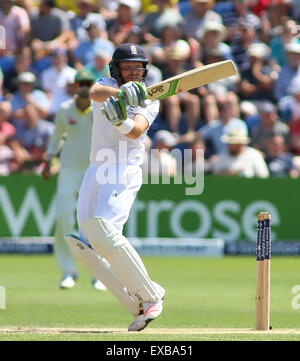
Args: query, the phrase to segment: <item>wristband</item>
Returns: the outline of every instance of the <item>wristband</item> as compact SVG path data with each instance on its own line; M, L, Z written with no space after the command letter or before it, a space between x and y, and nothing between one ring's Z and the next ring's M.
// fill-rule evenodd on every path
M125 135L131 132L135 125L135 123L133 119L127 118L121 125L117 126L121 133Z

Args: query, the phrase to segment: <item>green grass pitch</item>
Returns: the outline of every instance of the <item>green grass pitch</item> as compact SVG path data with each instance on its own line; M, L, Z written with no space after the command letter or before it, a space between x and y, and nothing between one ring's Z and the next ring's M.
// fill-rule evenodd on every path
M127 333L127 327L133 318L109 292L95 291L91 286L89 273L79 264L80 276L75 288L68 290L59 290L58 285L61 274L52 255L0 255L0 285L4 286L6 291L6 309L0 309L0 340L61 340L142 341L146 340L159 341L238 340L300 340L299 316L300 310L292 306L293 297L292 288L300 283L299 271L300 263L298 257L273 257L271 265L271 317L272 331L254 331L255 309L255 288L256 266L255 257L226 257L217 259L197 258L166 258L142 257L152 279L160 283L167 290L163 314L143 331L138 333Z

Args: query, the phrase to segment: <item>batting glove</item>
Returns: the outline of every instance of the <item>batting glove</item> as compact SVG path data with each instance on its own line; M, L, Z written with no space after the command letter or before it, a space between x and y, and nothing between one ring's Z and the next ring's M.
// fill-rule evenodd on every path
M131 81L121 86L118 95L119 102L122 103L122 101L131 106L137 107L140 106L144 107L144 101L147 97L147 94L146 89L142 83L136 82Z
M107 119L113 124L111 125L117 126L123 123L127 118L126 106L121 106L120 102L112 96L106 100L107 101L103 103L103 107L102 110Z

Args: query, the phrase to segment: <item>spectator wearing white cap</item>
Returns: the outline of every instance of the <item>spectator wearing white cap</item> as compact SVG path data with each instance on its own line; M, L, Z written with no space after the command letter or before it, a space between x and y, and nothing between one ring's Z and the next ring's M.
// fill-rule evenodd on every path
M12 111L12 117L13 121L18 122L22 122L26 117L27 107L29 106L34 107L37 112L39 117L43 119L47 119L49 112L50 104L47 96L45 92L39 89L35 89L36 82L36 78L34 74L30 72L21 72L17 77L17 90L13 94L11 101Z
M182 120L187 132L195 130L200 117L200 100L198 96L189 92L184 92L167 98L162 101L162 108L168 124L169 130L175 133L180 133L180 121ZM179 39L169 48L166 54L166 62L164 67L162 67L162 71L164 79L177 75L187 70L186 67L190 54L190 49L189 45L185 40Z
M126 40L132 29L135 24L135 20L139 12L141 7L140 0L118 0L117 17L108 23L108 34L109 38L114 44L116 46L126 42Z
M233 57L230 46L225 43L224 41L227 35L227 31L224 25L218 22L214 21L205 22L201 31L197 36L201 45L200 48L200 57L205 65L207 62L207 54L213 50L219 50L225 60L233 60Z
M249 146L250 138L238 129L232 129L229 133L222 136L222 141L227 145L227 149L220 154L217 160L212 167L212 172L217 175L239 176L249 178L257 177L260 178L265 178L269 177L269 171L262 155L258 150Z

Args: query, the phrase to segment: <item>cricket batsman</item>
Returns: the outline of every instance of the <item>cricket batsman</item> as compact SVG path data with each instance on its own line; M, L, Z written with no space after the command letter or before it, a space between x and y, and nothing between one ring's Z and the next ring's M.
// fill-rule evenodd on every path
M77 217L80 233L80 239L74 235L66 235L67 240L75 253L95 277L99 279L119 300L135 318L128 328L129 331L140 331L161 314L163 307L163 301L165 290L159 285L151 280L145 267L139 255L122 233L123 227L128 218L131 207L142 184L142 172L141 167L144 157L144 146L143 142L147 131L157 116L159 109L159 102L147 100L144 82L147 75L147 67L148 61L142 47L131 43L125 43L116 48L110 63L111 78L102 78L91 87L90 97L93 101L93 122L90 161L90 165L86 172L80 188L77 212Z

